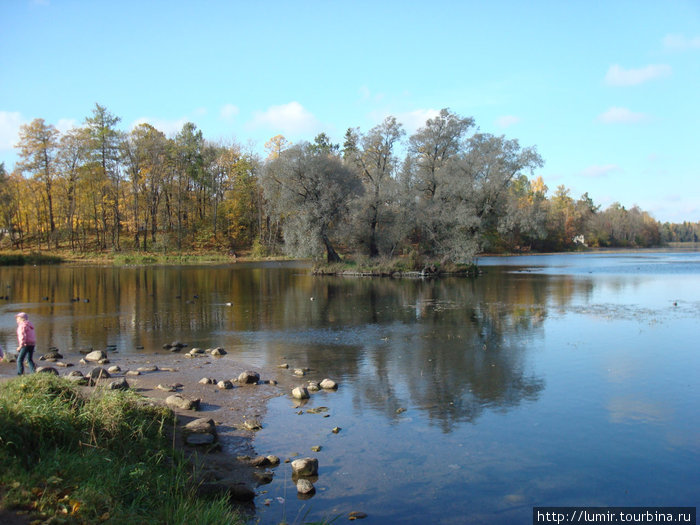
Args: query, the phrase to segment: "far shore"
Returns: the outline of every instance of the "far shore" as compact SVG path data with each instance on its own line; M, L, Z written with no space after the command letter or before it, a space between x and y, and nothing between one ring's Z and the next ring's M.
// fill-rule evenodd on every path
M375 260L353 254L345 254L341 263L331 264L320 262L314 263L313 259L293 258L281 255L260 257L254 255L248 250L225 253L221 251L190 251L175 253L128 251L116 252L112 251L79 253L65 248L53 250L31 248L23 250L0 250L0 265L77 264L121 266L160 265L213 265L242 263L246 264L279 261L308 263L316 274L323 275L368 276L391 276L418 277L425 276L425 268L435 264L429 261L418 268L409 267L403 257L397 257L390 260L379 258ZM540 256L570 254L603 253L641 253L679 251L700 251L700 243L686 242L672 242L661 246L644 248L626 247L593 247L583 246L576 250L553 252L519 251L515 252L486 252L476 255L472 265L449 265L461 269L437 272L441 275L474 275L473 265L478 265L479 258L490 257ZM359 269L354 261L357 256L362 262Z

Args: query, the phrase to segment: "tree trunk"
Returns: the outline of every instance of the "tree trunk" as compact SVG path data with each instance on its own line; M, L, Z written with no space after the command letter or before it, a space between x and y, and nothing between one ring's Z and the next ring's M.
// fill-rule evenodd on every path
M322 236L322 240L325 246L326 250L327 263L337 263L342 260L333 247L328 238L324 233Z

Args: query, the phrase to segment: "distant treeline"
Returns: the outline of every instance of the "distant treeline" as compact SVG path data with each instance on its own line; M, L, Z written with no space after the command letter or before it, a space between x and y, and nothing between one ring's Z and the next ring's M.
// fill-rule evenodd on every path
M696 223L684 222L681 224L667 222L660 225L661 239L663 243L674 242L700 242L700 222Z
M443 110L408 138L393 116L366 132L350 127L339 145L322 133L309 142L292 144L279 134L266 143L267 157L262 158L236 144L207 141L193 123L186 123L173 139L147 123L126 132L117 129L120 119L98 103L80 127L62 133L39 118L21 127L17 148L20 160L10 174L0 163L0 249L70 249L77 252L109 251L180 252L184 250L252 251L254 255L288 254L338 260L340 253L363 254L370 258L402 255L439 261L466 262L482 251L550 251L575 249L578 245L641 247L679 240L697 240L698 224L659 224L645 211L615 204L602 211L586 193L576 200L563 185L551 194L537 171L544 163L534 147L521 147L517 140L478 132L473 119Z

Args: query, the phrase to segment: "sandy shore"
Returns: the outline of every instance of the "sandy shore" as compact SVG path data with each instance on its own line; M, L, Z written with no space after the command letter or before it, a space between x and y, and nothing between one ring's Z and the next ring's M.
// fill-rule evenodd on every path
M186 452L199 466L205 480L229 484L243 484L253 490L265 481L265 470L251 466L238 458L256 456L252 441L253 432L242 427L243 421L255 419L264 422L267 403L271 398L289 394L292 388L300 383L289 371L281 368L262 369L248 366L227 355L215 357L206 354L193 358L185 358L186 349L178 353L166 351L146 354L132 354L108 353L109 364L80 364L81 355L66 355L57 363L39 360L40 355L35 355L34 360L37 366L49 366L55 368L63 376L77 369L85 375L98 365L106 369L115 365L121 367L121 372L112 374L112 378L101 380L105 384L117 378L125 377L131 388L145 397L164 404L167 397L173 393L157 387L179 385L176 392L189 399L200 399L200 410L194 411L175 409L180 427L197 418L212 418L216 425L221 450L204 454L193 448L183 447ZM240 373L247 370L258 372L262 381L270 381L274 384L238 385L234 381ZM16 377L16 363L3 361L0 365L0 379ZM199 380L206 377L217 380L232 380L234 389L221 389L215 384L200 384ZM181 434L176 432L176 441L182 446ZM88 396L96 387L84 387ZM141 369L138 375L126 374ZM153 371L144 371L150 367L158 367ZM72 366L59 366L60 362Z

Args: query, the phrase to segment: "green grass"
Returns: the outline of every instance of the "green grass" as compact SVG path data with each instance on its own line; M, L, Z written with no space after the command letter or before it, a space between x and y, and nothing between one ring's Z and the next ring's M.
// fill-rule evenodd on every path
M166 431L174 425L174 415L169 409L150 405L135 392L105 391L85 397L70 381L48 374L34 374L9 380L0 385L0 490L5 508L27 511L42 519L53 519L52 523L169 524L196 524L244 523L223 498L212 500L196 499L191 469L180 452L174 449Z

